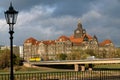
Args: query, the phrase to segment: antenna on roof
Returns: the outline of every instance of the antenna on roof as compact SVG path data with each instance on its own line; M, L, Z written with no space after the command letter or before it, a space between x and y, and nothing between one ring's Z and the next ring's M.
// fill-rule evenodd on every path
M78 20L78 23L81 23L80 17Z

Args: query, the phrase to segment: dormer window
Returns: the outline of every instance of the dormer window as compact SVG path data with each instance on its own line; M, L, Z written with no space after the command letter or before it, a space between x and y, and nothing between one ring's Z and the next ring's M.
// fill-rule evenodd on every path
M88 37L86 35L83 40L84 41L88 41Z
M87 33L86 32L85 28L84 30L83 28L83 34Z

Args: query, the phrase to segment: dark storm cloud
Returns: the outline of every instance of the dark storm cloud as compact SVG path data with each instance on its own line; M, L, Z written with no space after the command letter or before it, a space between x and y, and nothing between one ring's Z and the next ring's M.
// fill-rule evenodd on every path
M56 8L54 12L53 16L57 16L68 15L79 17L86 13L90 10L91 6L91 3L95 1L96 0L73 0L75 1L71 0L61 0L61 2L57 3Z
M27 10L32 9L30 8L36 6L34 5L49 6L49 7L52 6L56 7L55 12L54 10L53 16L57 16L61 15L59 16L65 15L80 16L87 12L88 12L91 7L91 3L96 2L96 0L33 0L35 1L31 0L13 0L14 7L15 6L19 8L19 10Z
M29 10L33 7L37 5L46 6L52 6L61 0L33 0L35 1L31 0L2 0L0 3L0 7L4 7L4 10L6 7L7 9L11 1L13 3L14 7L18 8L20 11L23 10Z
M48 6L53 6L56 2L60 2L57 0L33 0L35 1L31 0L15 0L13 1L16 6L19 7L20 11L21 9L24 10L28 10L35 6L35 5Z
M104 0L106 1L102 1L97 4L99 4L98 8L99 12L109 17L114 18L120 18L120 9L119 11L120 7L120 0L110 0L112 1L108 0Z

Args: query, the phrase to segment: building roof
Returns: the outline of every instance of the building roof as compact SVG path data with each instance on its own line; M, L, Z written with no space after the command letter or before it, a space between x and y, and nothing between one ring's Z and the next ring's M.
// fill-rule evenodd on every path
M27 39L26 39L24 43L32 43L34 45L38 43L38 42L35 38L31 37Z
M76 43L82 43L84 40L85 35L88 39L89 40L93 39L92 38L90 35L86 34L85 34L80 38L74 38L74 35L72 35L69 37L71 42Z
M99 43L99 46L103 46L108 45L112 43L112 41L108 39L104 40L103 42Z
M47 41L43 41L44 44L48 45L55 44L55 41L53 40L49 40Z
M70 40L67 36L63 35L59 37L57 41L65 41Z

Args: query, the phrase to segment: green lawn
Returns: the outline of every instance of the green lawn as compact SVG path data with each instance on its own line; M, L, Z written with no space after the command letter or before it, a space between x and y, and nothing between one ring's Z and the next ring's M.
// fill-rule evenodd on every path
M120 69L120 64L100 64L102 65L98 64L100 65L95 65L94 68L99 69Z
M73 65L71 69L71 66L61 66L57 67L59 66L50 67L46 66L36 67L30 67L18 66L16 67L15 65L14 69L16 72L27 71L74 71L74 67ZM110 69L120 69L120 64L100 64L102 65L98 64L100 65L94 65L94 69L106 70L105 69L107 70ZM6 69L1 69L0 72L9 72L9 68L4 68ZM70 67L70 68L69 69L69 67Z

